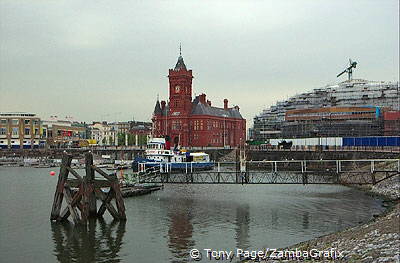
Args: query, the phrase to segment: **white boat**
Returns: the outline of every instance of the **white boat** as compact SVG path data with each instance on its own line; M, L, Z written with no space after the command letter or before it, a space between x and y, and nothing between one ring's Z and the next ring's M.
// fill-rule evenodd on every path
M192 169L203 169L201 170L212 169L214 166L214 162L211 162L208 154L203 152L196 152L192 153L188 151L184 150L171 150L168 144L164 138L153 138L148 141L146 152L145 150L145 158L139 157L135 157L134 161L132 166L134 170L140 170L144 168L157 167L169 167L165 169L175 170Z

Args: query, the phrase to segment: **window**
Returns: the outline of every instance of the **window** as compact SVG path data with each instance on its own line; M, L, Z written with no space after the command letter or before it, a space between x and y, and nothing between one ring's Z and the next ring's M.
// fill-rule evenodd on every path
M0 135L6 135L7 131L6 128L0 128Z
M39 121L38 120L34 120L33 123L35 125L39 125Z
M19 120L17 119L12 119L12 125L18 125L19 124Z
M8 123L8 119L1 119L0 123L3 124L7 124Z
M25 119L24 122L26 124L30 124L30 120L29 119Z
M172 121L172 129L175 130L180 130L181 128L181 121L177 120L173 120L175 121Z
M43 129L43 137L46 137L47 135L47 129Z
M37 128L35 128L34 133L34 135L38 135L39 133L39 129Z
M12 130L12 135L19 135L19 129L17 127L13 127Z
M199 130L200 128L199 124L201 123L197 120L195 121L194 122L194 130Z
M30 135L30 128L25 128L25 135Z

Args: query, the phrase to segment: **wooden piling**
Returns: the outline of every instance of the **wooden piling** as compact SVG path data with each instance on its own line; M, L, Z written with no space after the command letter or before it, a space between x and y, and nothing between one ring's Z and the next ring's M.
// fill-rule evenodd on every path
M86 153L85 156L85 167L87 180L88 194L89 212L89 216L96 216L97 214L96 195L95 197L94 187L91 186L93 185L95 178L95 171L93 168L93 155L90 153Z
M54 196L54 199L50 219L53 220L57 220L59 217L64 194L64 186L66 181L68 177L68 173L69 173L68 167L70 167L72 160L72 156L67 154L64 154L61 165L57 184L56 189Z
M102 217L105 211L108 210L115 220L126 220L125 208L118 180L115 174L110 175L93 165L93 157L91 153L85 154L85 171L86 173L84 177L80 176L71 166L72 156L65 154L63 157L56 189L54 199L50 220L62 221L67 220L70 215L75 224L86 224L89 217ZM99 180L95 179L95 171L106 179L107 180ZM65 195L66 208L60 213L62 202ZM97 212L96 198L103 202ZM106 195L101 188L109 187L108 193ZM70 172L76 179L67 179ZM116 210L111 201L115 198Z

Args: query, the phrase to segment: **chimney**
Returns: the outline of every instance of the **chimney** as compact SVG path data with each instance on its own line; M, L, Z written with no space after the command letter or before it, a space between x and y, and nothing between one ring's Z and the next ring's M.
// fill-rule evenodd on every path
M227 110L228 108L228 100L226 99L224 99L224 109Z
M210 107L211 105L211 101L209 100L207 100L207 103Z
M237 105L233 107L238 111L240 110L239 106Z
M200 103L205 104L206 102L206 94L202 93L204 94L199 95L199 99Z
M163 99L161 102L161 109L164 111L166 103Z

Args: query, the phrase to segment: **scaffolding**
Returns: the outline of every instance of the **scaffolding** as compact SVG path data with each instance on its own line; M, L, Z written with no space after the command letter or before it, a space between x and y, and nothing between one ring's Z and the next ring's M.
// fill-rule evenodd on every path
M329 107L354 107L375 106L390 111L400 111L400 95L399 82L370 81L359 79L352 79L333 85L328 85L324 87L315 89L310 92L295 95L284 101L280 101L270 107L265 109L258 115L254 119L254 124L252 132L253 136L252 140L263 141L273 138L282 138L283 134L291 134L292 137L300 137L300 134L294 134L298 131L303 134L309 134L325 136L327 134L359 136L372 135L383 135L383 131L384 127L383 120L366 122L353 122L355 121L335 123L322 120L312 123L304 123L300 124L296 123L289 124L285 119L285 114L288 110L307 109Z

